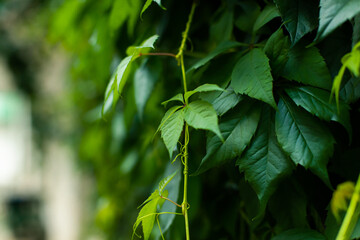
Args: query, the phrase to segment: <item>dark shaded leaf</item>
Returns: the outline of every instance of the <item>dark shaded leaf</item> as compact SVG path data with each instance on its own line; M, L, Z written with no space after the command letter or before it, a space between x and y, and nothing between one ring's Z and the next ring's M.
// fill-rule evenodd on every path
M295 164L300 164L306 168L310 168L311 171L318 176L329 186L330 186L326 165L327 165L328 159L332 154L334 141L333 137L328 129L317 119L312 116L304 110L296 106L291 100L284 96L282 96L278 104L279 111L276 114L276 132L278 140L283 149L288 153Z
M280 14L278 10L274 5L270 4L271 5L267 5L261 12L255 22L253 28L253 32L256 32L262 27L273 19L280 16Z
M211 102L215 110L219 116L222 116L223 115L231 109L235 107L243 98L242 96L235 93L231 88L227 88L226 90L219 95L214 99Z
M332 81L330 74L322 56L320 54L317 48L314 47L306 48L297 45L289 50L289 59L281 75L286 78L290 80L294 80L298 82L317 87L323 88L328 90L331 89L331 85Z
M340 91L340 95L343 100L347 103L352 103L356 101L360 98L360 78L352 77L351 79L346 82Z
M318 19L318 2L313 0L294 0L290 1L284 0L274 0L279 10L287 30L290 34L292 45L296 44L303 36L313 30L317 27Z
M248 53L239 60L235 66L231 78L231 86L236 93L245 94L253 98L255 98L265 102L276 108L276 104L273 95L273 79L270 71L269 60L263 51L255 48Z
M286 92L297 105L302 107L309 112L323 120L328 121L335 121L341 123L349 133L349 136L351 136L351 128L349 112L349 108L346 104L342 103L339 110L335 104L329 102L330 96L329 92L324 90L308 86L302 86L304 87L289 88L285 90Z
M273 74L279 75L282 71L289 57L288 55L290 48L290 43L288 37L283 35L283 30L280 28L270 36L265 45L264 50L266 54L270 61L270 63L271 69Z
M277 229L284 230L292 228L308 228L307 215L307 202L306 195L302 188L298 184L298 183L291 178L287 179L289 180L284 181L279 184L278 188L269 201L268 208L270 212L276 221L276 225Z
M260 109L257 104L250 101L243 101L239 110L223 119L220 125L221 132L223 133L224 141L223 141L213 134L209 134L207 140L207 152L200 165L194 175L199 174L213 167L218 166L241 155L255 133L260 116Z
M288 239L295 240L305 240L303 239L310 240L326 240L325 236L316 231L309 229L290 229L272 238L272 240L290 240Z
M265 208L268 200L272 193L276 190L278 181L285 176L291 173L293 166L288 156L284 153L277 140L275 133L275 115L274 110L264 105L258 128L255 135L254 139L244 154L237 162L240 172L244 171L246 180L249 181L257 194L260 202L260 208L262 212Z
M200 60L188 69L187 73L188 72L189 72L197 69L204 65L220 54L226 52L227 50L241 46L243 45L239 43L231 41L227 41L220 43L216 48L205 57Z

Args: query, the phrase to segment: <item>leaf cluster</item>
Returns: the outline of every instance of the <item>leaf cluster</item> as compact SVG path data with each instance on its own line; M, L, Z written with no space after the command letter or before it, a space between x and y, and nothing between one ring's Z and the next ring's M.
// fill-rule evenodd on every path
M356 0L234 1L207 2L199 1L185 52L186 74L191 91L181 94L181 75L176 59L166 56L151 56L146 54L166 52L174 55L179 45L191 2L159 1L142 3L138 0L111 0L100 3L95 1L65 1L54 18L53 39L63 38L66 45L75 52L80 63L74 67L74 75L86 83L94 82L96 86L93 108L96 112L95 121L100 121L102 113L113 129L108 129L105 124L100 131L88 123L81 141L81 157L87 158L101 184L100 194L114 204L122 198L121 207L127 204L121 193L133 191L135 202L137 187L144 185L148 187L141 194L148 193L167 164L173 161L174 154L181 154L181 142L185 122L191 127L189 145L190 173L195 176L190 178L189 200L191 204L190 218L194 239L317 239L334 238L331 230L337 228L336 223L331 223L332 214L327 211L333 187L342 181L355 179L360 169L356 159L359 149L358 107L360 95L358 34L360 6ZM140 211L135 227L142 223L145 239L161 237L157 231L152 229L161 198L158 190L153 193ZM173 218L163 232L166 239L181 239L184 235L180 222ZM115 217L103 220L109 222L127 218L123 208L119 207ZM119 179L137 183L112 187ZM116 172L106 175L108 169L121 168L119 177ZM116 232L116 225L104 230ZM329 100L334 92L337 102ZM69 14L66 22L59 21ZM335 83L332 89L332 80L335 76ZM159 130L161 138L154 134Z

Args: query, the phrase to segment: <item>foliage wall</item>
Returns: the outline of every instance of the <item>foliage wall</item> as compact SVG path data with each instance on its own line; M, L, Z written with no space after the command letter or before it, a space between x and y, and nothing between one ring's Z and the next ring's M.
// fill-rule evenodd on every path
M183 55L187 81L187 89L192 90L200 86L191 96L178 95L184 90L179 58L173 58L178 53L193 1L147 1L133 0L69 0L52 4L53 13L49 25L49 40L59 42L73 55L72 71L72 101L77 110L79 125L76 136L81 164L96 177L99 197L96 201L97 214L95 223L108 239L130 239L138 212L137 208L157 186L160 180L178 169L178 172L167 187L168 198L181 203L183 184L181 156L171 163L184 146L184 124L189 125L189 176L188 191L190 231L192 239L335 239L341 221L336 220L329 206L334 188L341 182L356 180L360 170L359 105L360 90L359 77L360 47L353 48L359 40L360 6L358 0L276 0L272 1L248 0L198 1L185 43ZM165 239L185 239L185 232L182 216L160 215L160 223ZM343 74L333 90L335 97L331 100L332 82L342 68ZM155 226L150 238L160 239L159 229ZM176 211L167 201L160 210ZM344 55L351 52L350 60L342 59ZM177 95L174 100L165 104L161 103ZM137 235L143 234L140 226L136 231Z

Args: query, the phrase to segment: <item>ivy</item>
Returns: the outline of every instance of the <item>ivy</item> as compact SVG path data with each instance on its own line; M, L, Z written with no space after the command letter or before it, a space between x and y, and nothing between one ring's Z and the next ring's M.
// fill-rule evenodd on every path
M357 0L286 1L282 0L266 1L256 0L208 2L197 1L193 2L165 1L166 10L161 1L147 0L140 4L139 1L115 0L97 9L89 3L66 3L56 13L65 17L66 10L71 18L62 23L57 19L54 23L67 42L84 43L97 29L94 22L91 30L77 33L75 26L71 31L78 39L65 34L72 25L89 23L79 16L77 20L70 8L83 9L85 15L92 9L91 17L103 16L106 27L102 37L108 39L110 48L100 47L109 51L108 61L95 61L96 50L76 49L82 62L92 62L78 72L89 74L95 64L102 65L105 72L98 87L99 95L105 93L102 111L110 120L120 112L124 119L122 141L117 146L116 161L124 161L130 145L138 160L128 176L137 183L118 191L134 191L140 186L153 186L167 164L177 164L182 167L183 178L182 191L179 190L180 174L165 178L145 202L134 225L134 238L138 235L148 239L164 238L171 239L196 239L324 239L327 231L325 217L333 188L342 181L353 180L359 173L357 153L345 158L353 165L344 166L342 152L356 152L359 145L358 106L360 95L360 56L358 36L360 6ZM339 35L349 41L343 43L347 53L343 56L328 48ZM177 195L166 195L165 185L175 180ZM174 214L162 219L162 205L171 204L173 210L165 212ZM336 215L344 214L346 201L342 201ZM100 180L109 184L104 173L96 175ZM104 193L118 200L118 195L109 190ZM181 215L186 223L179 224L176 215ZM181 204L176 203L179 194L184 198ZM92 164L96 165L103 160L98 157ZM154 2L161 7L148 8ZM220 214L215 208L224 208ZM110 71L111 60L115 67ZM154 227L156 220L160 229ZM336 101L331 101L333 94ZM110 150L104 147L103 152Z

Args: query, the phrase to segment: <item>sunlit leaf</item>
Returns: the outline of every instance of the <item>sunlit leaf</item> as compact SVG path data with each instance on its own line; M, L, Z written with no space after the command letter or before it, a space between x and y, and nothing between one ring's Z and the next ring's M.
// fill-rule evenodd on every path
M338 185L336 190L334 191L331 202L331 210L337 220L340 221L340 217L339 212L342 211L346 211L348 207L348 203L350 200L354 192L355 188L355 184L352 182L345 182L343 183Z
M185 100L189 99L192 95L199 92L203 92L218 91L224 91L224 89L220 88L218 85L214 84L204 84L200 86L193 90L186 92L184 96Z
M132 60L136 59L142 53L146 53L151 49L155 49L154 44L159 37L158 35L154 35L142 42L143 43L139 46L131 46L127 48L126 52L128 56L132 55Z
M184 109L185 117L185 121L192 127L196 129L201 129L208 130L213 132L221 139L223 139L219 129L217 116L215 111L213 107L210 103L200 100L192 102L190 104L186 105Z
M152 2L156 2L162 9L166 10L166 9L163 5L162 7L161 0L147 0L144 5L141 11L140 16L141 18L142 16L142 15L147 9L151 4Z
M175 148L182 132L184 123L184 109L178 110L182 106L175 106L168 110L164 117L160 126L161 136L163 138L165 145L167 148L169 152L170 158L172 158L172 155Z
M116 73L116 84L118 93L121 94L122 91L128 79L128 75L129 71L127 71L132 59L132 56L128 56L122 60L117 68Z
M181 178L182 174L180 174L182 165L181 161L176 161L172 163L169 161L168 165L166 168L164 174L163 172L164 179L169 177L164 177L166 176L170 176L170 177L174 174L172 173L178 173L173 177L170 179L172 180L168 182L166 186L166 191L168 191L168 193L167 197L173 201L176 202L178 201L180 189L181 182ZM172 225L174 221L176 215L172 214L164 214L159 217L160 224L163 232L164 234ZM163 205L160 207L159 211L164 212L176 212L177 206L172 203L168 201L165 201ZM160 238L160 232L158 237Z
M143 203L143 207L141 209L139 213L136 221L133 228L134 234L136 230L140 223L142 223L142 227L145 240L148 240L152 231L156 215L157 209L158 204L161 199L158 190L155 190L147 200Z
M104 101L102 108L101 114L104 115L112 108L114 108L116 104L119 97L119 94L117 90L116 89L115 73L114 73L109 82L105 92Z
M128 24L128 32L131 36L132 35L134 30L135 25L138 19L138 15L140 0L115 0L112 7L110 14L109 21L110 28L114 31L123 26L126 21Z
M166 106L169 102L176 101L178 101L184 104L184 98L182 93L180 93L167 100L161 103L161 104Z

